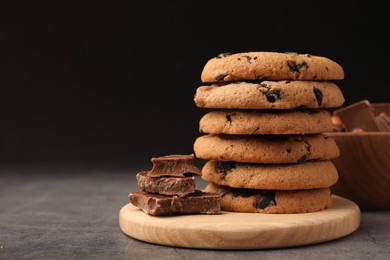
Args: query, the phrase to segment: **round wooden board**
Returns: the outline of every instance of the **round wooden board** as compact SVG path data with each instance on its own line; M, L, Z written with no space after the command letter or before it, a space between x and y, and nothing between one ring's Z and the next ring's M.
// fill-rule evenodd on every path
M204 214L192 215L164 216L150 216L130 203L121 208L119 215L119 225L122 232L129 236L142 241L163 245L188 248L221 249L237 250L241 249L260 249L290 247L318 243L335 239L348 235L357 229L360 224L360 209L354 202L339 196L333 195L334 202L331 208L318 212L298 214L269 214L251 213L223 212L218 215L208 215Z

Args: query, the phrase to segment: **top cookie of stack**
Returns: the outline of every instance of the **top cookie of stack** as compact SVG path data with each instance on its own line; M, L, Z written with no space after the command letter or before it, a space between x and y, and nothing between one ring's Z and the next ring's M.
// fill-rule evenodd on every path
M339 150L334 140L322 134L333 130L330 113L324 109L341 106L345 101L342 92L334 82L344 78L344 71L340 65L325 57L294 53L260 52L247 52L232 54L224 53L208 61L203 68L201 79L206 84L197 89L194 100L197 107L215 109L202 116L198 128L204 135L197 138L194 143L194 151L197 158L208 160L202 169L202 178L209 183L205 190L222 193L221 210L230 211L273 213L295 213L319 211L332 205L330 188L338 179L337 170L330 160L339 156Z

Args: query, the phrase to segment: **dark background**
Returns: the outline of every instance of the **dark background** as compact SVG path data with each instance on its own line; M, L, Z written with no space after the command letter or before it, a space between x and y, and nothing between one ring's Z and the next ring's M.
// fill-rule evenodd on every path
M205 111L194 106L193 97L197 87L201 85L200 73L207 60L223 52L262 51L289 51L329 57L344 67L346 79L338 83L344 94L346 101L345 105L364 99L374 102L388 102L389 48L389 15L385 7L369 2L355 3L342 6L342 1L292 1L285 3L278 1L240 1L14 1L0 4L0 163L63 162L88 162L149 163L150 157L176 153L192 154L192 144L198 135L198 121Z

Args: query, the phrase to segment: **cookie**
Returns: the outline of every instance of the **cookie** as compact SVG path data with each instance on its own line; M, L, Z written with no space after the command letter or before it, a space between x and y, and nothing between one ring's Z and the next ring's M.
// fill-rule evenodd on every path
M245 52L236 54L225 53L220 55L207 61L201 73L201 78L202 82L230 82L246 80L336 80L340 80L344 79L344 72L342 67L337 63L329 58L307 54L268 52Z
M331 186L337 182L338 178L338 173L336 168L333 163L329 160L324 161L308 162L301 164L255 164L217 161L211 160L206 163L202 169L202 178L207 182L235 188L257 189L276 190L295 190L321 188L326 188Z
M311 108L325 108L338 107L344 104L345 100L340 88L334 82L302 81L264 81L259 83L244 82L240 82L225 84L215 84L208 86L201 86L197 88L194 98L195 106L202 108L211 108L242 109L292 109L300 107Z
M247 135L270 134L314 134L328 132L332 132L333 128L330 112L324 110L314 109L309 110L304 110L221 110L217 110L206 113L200 120L199 125L199 129L200 133L219 134Z
M321 134L311 135L243 135L239 136L235 135L221 135L210 134L199 136L194 142L193 147L196 157L202 159L224 161L231 161L253 163L301 163L312 160L326 160L335 158L339 156L339 149L334 139Z
M223 186L220 186L210 183L205 187L204 191L217 193L221 194L221 210L226 211L256 213L286 214L314 212L323 210L331 207L333 202L330 189L326 188L302 190L292 190L288 191L284 190L275 190L241 189L236 189Z

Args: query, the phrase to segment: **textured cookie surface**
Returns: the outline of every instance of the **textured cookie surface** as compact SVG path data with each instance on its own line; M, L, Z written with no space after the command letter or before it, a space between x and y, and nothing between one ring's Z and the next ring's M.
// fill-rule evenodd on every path
M298 190L303 189L326 188L336 183L338 179L338 171L330 160L324 161L308 162L301 164L256 164L216 161L211 160L207 162L202 169L202 178L207 182L235 188L257 189L276 190Z
M299 107L314 108L339 107L346 101L339 87L334 82L304 81L264 81L260 83L238 82L224 85L216 84L208 86L201 86L197 88L194 99L195 105L202 108L253 109L291 109Z
M302 163L311 160L328 160L339 156L339 150L335 140L322 134L312 135L220 135L208 134L196 138L193 146L195 154L197 158L209 160L228 161L255 163Z
M305 190L275 191L271 190L241 189L236 189L223 186L219 186L209 182L204 191L209 192L213 192L221 194L221 210L226 211L256 213L274 213L283 214L302 213L319 211L331 207L333 202L330 189L326 188Z
M209 112L202 117L199 123L199 129L201 133L220 134L250 135L265 134L309 134L329 132L333 131L333 127L330 112L323 110L314 110L309 110L236 110L218 110Z
M329 58L307 54L268 52L246 52L231 54L227 53L221 54L214 58L208 60L203 69L201 75L202 82L222 82L220 81L230 82L244 80L340 80L344 79L344 72L342 67L337 63Z

